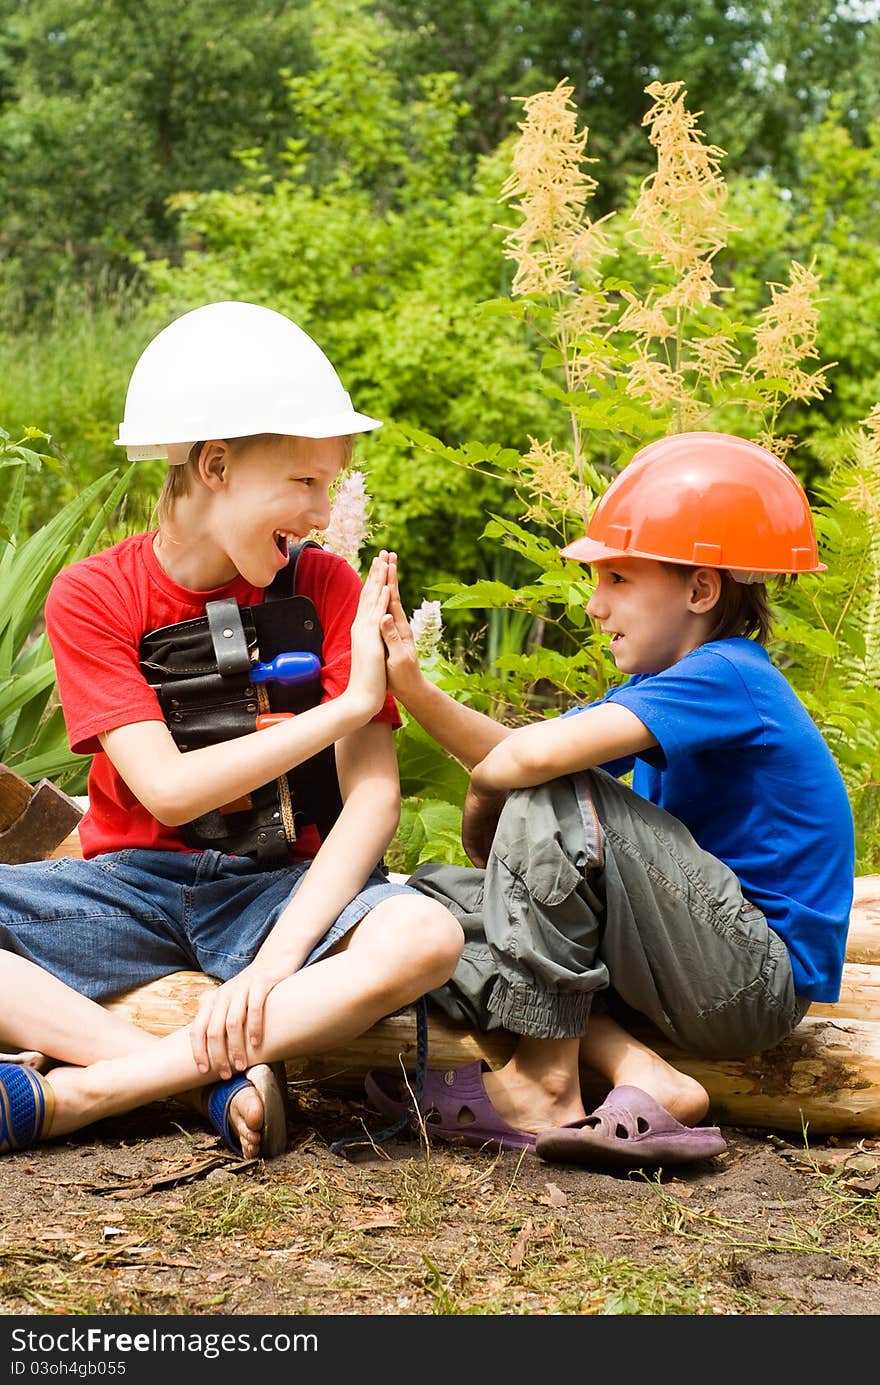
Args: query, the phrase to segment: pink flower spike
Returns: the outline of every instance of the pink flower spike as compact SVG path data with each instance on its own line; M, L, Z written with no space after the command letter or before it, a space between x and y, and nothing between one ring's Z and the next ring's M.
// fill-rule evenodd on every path
M437 658L443 627L440 601L423 600L419 608L414 611L410 626L421 665L429 665Z
M366 489L364 473L351 470L340 482L333 502L329 524L323 535L324 547L345 559L357 570L359 566L358 557L369 532L367 510L370 498Z

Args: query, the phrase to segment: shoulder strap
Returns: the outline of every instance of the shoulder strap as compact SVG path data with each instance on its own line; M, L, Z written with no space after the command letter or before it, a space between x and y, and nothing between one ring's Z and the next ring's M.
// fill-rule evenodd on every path
M309 547L314 547L320 550L322 546L315 541L307 539L300 542L289 549L289 559L287 565L279 571L264 594L264 601L270 601L287 598L295 594L296 590L296 572L299 558L304 548Z

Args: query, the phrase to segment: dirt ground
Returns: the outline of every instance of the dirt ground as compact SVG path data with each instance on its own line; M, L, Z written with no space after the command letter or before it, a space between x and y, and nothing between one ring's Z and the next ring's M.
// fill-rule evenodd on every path
M455 1146L400 1140L351 1162L329 1151L331 1140L382 1123L360 1103L309 1087L292 1090L288 1153L271 1163L235 1161L189 1110L168 1101L2 1161L4 1198L0 1215L0 1314L17 1316L75 1314L464 1315L864 1315L880 1313L880 1141L803 1143L762 1130L726 1129L728 1154L675 1175L612 1175Z

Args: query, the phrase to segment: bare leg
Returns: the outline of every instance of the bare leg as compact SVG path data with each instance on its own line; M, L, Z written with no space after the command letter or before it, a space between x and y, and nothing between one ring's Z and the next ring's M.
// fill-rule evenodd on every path
M0 1043L25 1043L27 1035L40 1051L65 1064L83 1068L103 1059L119 1058L151 1048L158 1042L157 1037L106 1010L99 1004L83 996L31 962L6 952L0 952L0 988L6 1001L0 1023ZM254 1088L244 1088L233 1100L230 1110L230 1124L235 1135L240 1139L243 1133L262 1126L262 1103ZM204 1098L201 1089L179 1092L179 1099L204 1116Z
M587 1032L580 1042L580 1060L609 1080L611 1086L632 1085L647 1092L683 1124L694 1124L704 1117L709 1107L709 1095L700 1083L693 1078L679 1071L648 1047L631 1036L606 1014L591 1017Z
M287 978L272 990L266 1003L264 1043L247 1054L248 1065L315 1053L359 1035L384 1016L445 981L455 966L461 947L461 929L443 907L426 900L402 910L395 899L374 908L353 933L350 947ZM188 1027L160 1039L145 1034L94 1005L33 966L41 995L18 999L5 1013L0 1034L5 1042L47 1049L77 1066L54 1067L47 1079L56 1097L51 1135L68 1133L103 1118L216 1081L216 1074L199 1072L192 1055ZM245 1158L259 1154L260 1102L244 1111L244 1128L237 1131ZM76 1024L92 1027L92 1033L77 1037ZM112 1037L125 1046L107 1053ZM31 966L6 954L1 960Z
M0 986L4 999L0 1023L0 1043L25 1044L66 1063L85 1066L100 1059L117 1056L151 1046L155 1037L83 996L28 960L0 950Z

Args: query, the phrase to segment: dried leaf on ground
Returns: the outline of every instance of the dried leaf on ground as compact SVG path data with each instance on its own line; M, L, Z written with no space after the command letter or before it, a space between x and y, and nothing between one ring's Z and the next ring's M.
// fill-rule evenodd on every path
M232 1173L256 1166L260 1160L232 1160L225 1154L218 1152L196 1160L181 1160L165 1172L148 1177L138 1174L116 1183L84 1183L79 1186L96 1195L116 1197L138 1197L157 1190L202 1178L213 1170L221 1167Z
M528 1218L523 1225L508 1258L508 1266L512 1269L517 1269L521 1267L525 1257L527 1246L533 1230L533 1222Z

